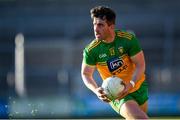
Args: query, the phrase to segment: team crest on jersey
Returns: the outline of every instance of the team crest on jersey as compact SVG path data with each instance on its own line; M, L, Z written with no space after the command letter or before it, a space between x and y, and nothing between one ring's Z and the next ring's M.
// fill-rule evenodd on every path
M113 47L109 49L110 54L111 56L115 55L114 47Z
M120 54L123 54L124 52L124 51L123 47L119 47L118 49Z
M112 72L116 70L122 66L123 64L123 60L122 59L118 57L114 57L114 58L108 60L107 63L109 71Z

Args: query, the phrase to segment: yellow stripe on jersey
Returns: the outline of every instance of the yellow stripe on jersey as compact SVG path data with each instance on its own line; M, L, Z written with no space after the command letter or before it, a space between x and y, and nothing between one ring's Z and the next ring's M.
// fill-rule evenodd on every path
M94 48L102 42L99 40L93 40L90 44L88 48L88 52L92 50Z
M120 37L127 38L129 40L131 40L133 36L129 33L127 32L119 32L116 34Z
M121 56L122 59L129 56L127 55L129 54L125 54Z
M105 62L99 62L97 63L98 65L107 66L107 63Z

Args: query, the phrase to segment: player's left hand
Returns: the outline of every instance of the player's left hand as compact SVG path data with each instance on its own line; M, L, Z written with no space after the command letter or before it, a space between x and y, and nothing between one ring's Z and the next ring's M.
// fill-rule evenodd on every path
M100 88L97 88L95 94L96 92L97 97L101 100L108 103L110 102L110 100L105 93L103 88L102 87L98 87Z
M118 98L116 99L121 99L130 93L128 92L134 87L129 83L125 84L124 83L125 87L124 90L120 93Z

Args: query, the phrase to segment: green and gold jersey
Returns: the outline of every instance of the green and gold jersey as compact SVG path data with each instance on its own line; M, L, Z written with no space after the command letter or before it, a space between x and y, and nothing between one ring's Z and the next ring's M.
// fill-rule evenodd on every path
M84 50L83 55L83 62L91 66L96 66L99 73L103 80L113 75L120 77L126 83L128 83L132 78L135 68L135 64L131 61L130 57L134 56L142 50L139 44L137 39L134 35L124 31L119 31L117 30L115 31L116 35L114 41L110 43L106 43L101 40L93 40L89 45L88 44ZM137 90L145 79L145 75L143 74L136 84L135 87L129 92L133 92Z

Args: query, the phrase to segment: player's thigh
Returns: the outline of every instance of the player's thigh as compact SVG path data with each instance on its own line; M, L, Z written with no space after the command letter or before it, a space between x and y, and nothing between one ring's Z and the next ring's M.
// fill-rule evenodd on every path
M134 118L138 119L139 118L144 119L148 118L146 114L134 100L130 100L128 101L123 104L122 105L120 109L120 113L123 117L128 118Z

